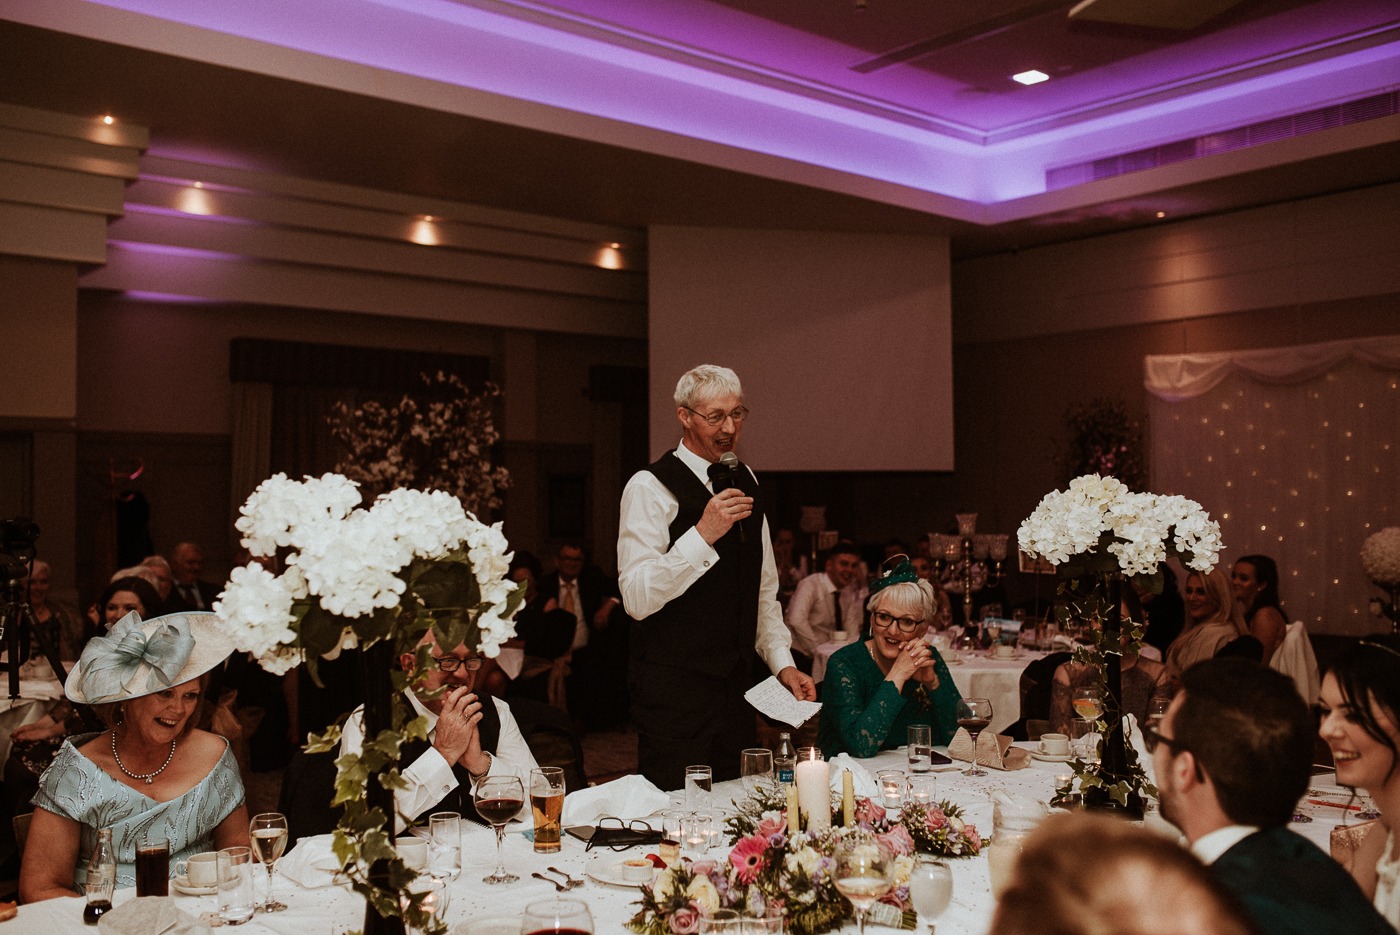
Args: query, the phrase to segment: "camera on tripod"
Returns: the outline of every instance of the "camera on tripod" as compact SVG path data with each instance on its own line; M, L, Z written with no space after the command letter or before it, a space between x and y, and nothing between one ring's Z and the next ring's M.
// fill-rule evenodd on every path
M8 694L11 699L19 697L20 668L29 656L31 646L37 646L39 653L47 659L53 672L62 683L66 678L66 672L58 656L56 644L39 626L27 599L27 588L21 584L27 576L35 555L40 530L38 525L25 516L0 521L0 643L5 649L6 661L0 668L8 670Z
M19 517L0 521L0 583L16 583L27 575L29 566L33 559L40 530L37 524L25 517Z

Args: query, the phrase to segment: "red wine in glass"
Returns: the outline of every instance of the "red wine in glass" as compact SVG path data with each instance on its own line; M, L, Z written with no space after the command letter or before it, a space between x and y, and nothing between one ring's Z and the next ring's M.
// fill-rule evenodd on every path
M497 866L494 872L483 879L486 884L500 884L517 882L519 877L506 871L503 864L502 845L505 825L520 813L525 803L524 786L520 778L513 775L487 776L474 789L474 803L478 812L495 830L497 842Z
M967 730L973 742L973 751L972 762L968 770L963 773L967 776L986 776L987 772L979 767L977 761L977 743L980 733L988 728L993 712L990 700L985 698L964 698L959 701L956 714L957 725Z
M479 814L493 827L504 825L517 816L523 808L523 799L515 799L503 797L496 797L478 800L475 804Z

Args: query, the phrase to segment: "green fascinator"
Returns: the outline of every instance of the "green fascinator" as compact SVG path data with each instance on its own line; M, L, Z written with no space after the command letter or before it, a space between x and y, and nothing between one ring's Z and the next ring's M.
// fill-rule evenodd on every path
M867 592L872 596L885 588L898 583L911 583L920 580L907 555L900 554L891 557L887 562L898 560L894 567L870 584Z

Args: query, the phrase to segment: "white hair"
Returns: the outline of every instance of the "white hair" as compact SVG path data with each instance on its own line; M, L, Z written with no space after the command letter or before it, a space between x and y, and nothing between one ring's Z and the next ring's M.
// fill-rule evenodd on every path
M142 565L118 570L110 578L109 583L114 582L123 577L135 577L146 581L154 588L158 590L160 586L159 577L151 567Z
M155 568L163 568L168 574L171 569L168 560L159 555L149 555L140 562L140 566Z
M895 616L907 614L918 619L922 624L932 621L936 604L933 589L928 581L920 579L912 582L901 582L888 586L871 596L867 604L867 609L872 612L882 610Z
M734 396L742 399L742 388L737 374L730 368L709 364L702 364L683 374L677 384L674 396L674 401L678 407L693 408L702 402L724 396Z

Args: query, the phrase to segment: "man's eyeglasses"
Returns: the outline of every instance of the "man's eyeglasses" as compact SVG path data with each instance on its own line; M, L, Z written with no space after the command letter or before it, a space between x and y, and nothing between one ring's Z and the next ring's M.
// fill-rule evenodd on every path
M897 617L881 611L875 611L872 615L872 625L885 629L895 626L902 633L912 633L924 622L915 618L903 617Z
M464 659L454 656L432 656L433 660L439 669L446 673L453 673L459 668L463 668L469 672L478 671L484 662L481 657L475 656Z
M708 414L702 413L686 405L684 408L691 412L698 419L713 427L721 425L727 418L738 424L742 423L750 414L750 410L742 406L728 412L721 411Z
M1175 754L1189 752L1188 748L1182 743L1173 738L1162 735L1155 727L1143 725L1142 729L1145 747L1149 754L1154 753L1159 745L1165 745Z
M585 849L590 851L596 846L604 846L616 851L626 850L639 844L647 844L660 843L661 833L653 829L647 822L640 819L634 819L624 823L619 817L607 816L599 819L593 834L589 839Z

